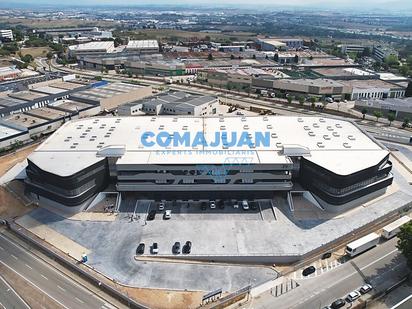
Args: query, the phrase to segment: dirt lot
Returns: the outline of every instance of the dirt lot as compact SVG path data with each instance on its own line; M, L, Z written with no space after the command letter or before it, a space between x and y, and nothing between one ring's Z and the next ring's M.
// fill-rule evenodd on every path
M22 55L30 54L31 55L35 58L38 57L45 57L47 54L51 49L47 47L33 47L29 48L22 48L21 51Z
M179 39L186 40L192 38L196 38L201 39L207 36L213 41L223 41L231 39L238 40L242 40L253 39L255 36L255 34L250 32L236 32L214 33L204 33L187 31L164 29L144 29L146 30L132 31L126 31L121 33L121 36L128 37L135 39L153 39L162 40L166 41L172 39Z
M39 144L33 144L15 152L2 156L0 156L0 177L16 164L20 162L26 158L38 145Z
M204 293L198 292L183 292L169 291L146 289L132 288L128 288L124 287L123 290L131 297L145 304L150 304L151 308L164 309L197 308L201 302L201 298Z

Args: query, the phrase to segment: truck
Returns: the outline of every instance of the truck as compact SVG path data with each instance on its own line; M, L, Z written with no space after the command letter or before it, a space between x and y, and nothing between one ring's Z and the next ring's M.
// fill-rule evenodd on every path
M363 237L348 244L347 244L345 252L351 257L353 257L364 252L378 244L380 237L380 235L376 233L371 233Z
M409 216L405 215L397 220L383 227L382 232L382 237L386 239L389 239L393 237L400 231L400 227L410 221L411 221L411 218Z

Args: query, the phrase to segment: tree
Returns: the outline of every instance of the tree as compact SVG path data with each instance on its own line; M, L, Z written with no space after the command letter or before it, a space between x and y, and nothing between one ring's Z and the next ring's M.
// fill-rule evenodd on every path
M213 56L210 52L208 55L208 60L211 61L213 60Z
M406 119L405 117L402 124L402 128L404 128L408 127L410 123L410 119L406 117Z
M51 60L53 58L53 54L50 50L50 52L48 52L46 56L48 60Z
M310 96L310 102L313 104L317 102L317 98L312 96L311 98Z
M362 52L362 57L370 57L371 53L371 52L369 47L365 47Z
M256 55L254 54L253 53L252 59L256 59Z
M32 55L28 54L27 54L23 56L21 56L21 60L26 63L29 63L33 61L34 59Z
M280 61L279 60L279 56L277 52L274 56L273 60L276 62Z
M295 55L294 60L295 63L299 63L299 56L297 55Z
M374 111L373 115L377 118L377 121L379 121L379 117L380 119L383 115L384 114L380 111Z
M365 119L365 117L368 112L369 111L365 108L364 107L361 111L362 115L362 119Z
M389 126L391 126L391 124L396 118L394 113L388 113L387 118L389 122Z
M397 235L398 237L397 247L402 253L405 257L407 262L407 264L412 270L412 221L409 222L400 227L400 230Z
M411 80L408 84L408 85L405 92L405 96L408 97L412 97L412 82Z
M232 53L230 56L231 61L232 60L236 59L235 58L235 57Z
M292 98L293 97L289 96L287 98L288 103L291 104L292 102Z
M305 98L303 96L299 96L298 100L300 105L303 105L305 101Z
M399 64L398 57L395 55L390 55L386 57L384 61L387 65L391 67L396 66L400 65Z

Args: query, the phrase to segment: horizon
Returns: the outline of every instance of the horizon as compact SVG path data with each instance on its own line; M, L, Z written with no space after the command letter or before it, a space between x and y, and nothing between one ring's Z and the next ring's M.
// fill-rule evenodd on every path
M249 8L253 8L257 11L263 10L268 8L272 9L309 10L331 11L343 9L356 9L362 11L386 11L404 13L408 14L412 12L412 2L404 0L365 0L361 2L354 0L348 0L343 3L337 0L325 1L327 0L290 0L286 6L284 1L275 0L270 2L258 0L250 4L250 1L242 0L237 1L231 0L222 3L216 0L208 1L196 1L180 0L176 1L172 4L166 0L142 1L127 0L120 3L114 0L83 0L85 1L75 0L71 1L70 4L58 4L54 1L48 0L33 1L27 0L15 0L13 1L7 1L0 4L0 8L10 8L14 9L21 8L70 8L117 7L144 7L148 8L152 7L177 8L215 7L224 8L232 8L236 6L240 9Z

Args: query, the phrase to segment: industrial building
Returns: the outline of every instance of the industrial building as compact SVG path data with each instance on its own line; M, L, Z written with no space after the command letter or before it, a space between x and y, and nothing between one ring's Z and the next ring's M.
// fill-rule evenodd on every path
M158 53L159 51L159 45L157 40L133 40L129 41L126 47L126 52L130 52L149 53Z
M121 83L107 83L99 87L95 87L74 93L70 95L70 98L77 101L100 106L101 110L111 111L117 109L118 106L127 103L152 95L152 88L149 86L142 86L133 84Z
M343 54L352 53L361 53L366 49L364 48L368 48L367 46L355 44L341 44L337 46L337 47L341 49L341 53Z
M361 111L366 108L369 114L373 114L374 111L381 111L385 117L389 114L393 114L397 120L403 121L406 118L412 119L412 98L397 99L395 98L390 98L383 100L374 99L366 100L357 100L355 103L355 109Z
M0 82L2 81L11 80L15 79L21 76L22 72L22 71L14 66L12 67L0 67Z
M81 44L76 45L72 45L68 47L69 51L69 56L75 58L73 57L88 55L103 55L109 53L111 53L115 51L114 42L112 41L95 41L97 42L92 42Z
M213 96L208 96L185 92L179 91L168 91L141 100L137 100L120 106L118 108L118 116L130 116L146 114L155 115L181 115L206 116L215 115L219 104L218 98Z
M348 89L344 92L350 95L349 96L348 99L352 100L371 99L399 98L405 97L405 88L399 85L375 79L365 80L360 80L356 79L354 80L340 80L339 82L343 84Z
M261 116L249 117L199 117L148 116L144 117L119 117L89 118L67 122L32 153L28 158L26 186L34 199L71 206L83 205L111 183L120 193L133 192L143 198L171 198L175 199L256 198L273 197L276 191L289 194L296 184L312 192L321 205L336 206L384 193L386 187L392 183L391 164L388 151L380 144L358 128L354 123L343 120L314 117Z
M283 48L284 49L298 49L302 48L304 44L303 39L297 38L259 38L256 40L256 44L260 47L260 50L265 51L275 51Z

